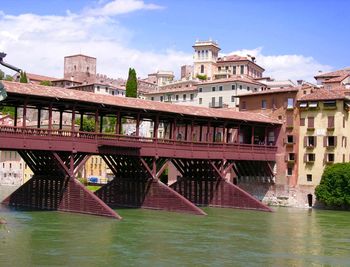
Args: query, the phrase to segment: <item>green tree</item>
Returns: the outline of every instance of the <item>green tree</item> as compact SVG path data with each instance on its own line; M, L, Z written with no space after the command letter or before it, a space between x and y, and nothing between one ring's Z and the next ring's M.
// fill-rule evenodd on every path
M95 130L95 120L94 118L90 116L86 116L85 118L84 116L83 123L83 127L82 131L89 132L94 132ZM80 125L80 118L79 118L75 120L75 123L78 125Z
M201 74L197 74L197 76L196 76L199 80L203 80L203 81L207 80L207 75L206 74L202 75Z
M329 207L350 208L350 163L338 163L326 167L322 176L320 184L315 188L315 193L317 200Z
M22 71L20 73L20 78L19 82L22 83L28 83L28 81L27 77L26 72Z
M46 81L42 81L41 80L40 85L47 86L53 86L51 81L50 81L44 80Z
M6 75L5 78L6 81L13 81L13 77L10 75Z
M15 111L15 107L7 106L1 106L0 108L0 112L4 115L9 115L12 117L10 118L14 118Z
M5 74L1 69L0 71L0 80L3 80L5 78Z
M136 72L133 68L129 68L128 81L127 79L126 88L126 97L131 97L136 98L137 96L137 81Z

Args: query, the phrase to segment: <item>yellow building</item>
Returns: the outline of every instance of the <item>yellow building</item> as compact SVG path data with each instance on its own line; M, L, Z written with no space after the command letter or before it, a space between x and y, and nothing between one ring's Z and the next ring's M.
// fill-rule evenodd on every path
M348 111L348 107L350 104L350 97L346 96L346 91L342 90L335 90L319 89L314 92L303 96L299 99L300 121L299 144L298 167L298 185L308 194L313 195L315 187L319 184L325 167L329 164L349 161L349 153L347 147L347 138L350 137L350 127Z
M82 176L85 178L95 177L98 178L98 183L107 183L109 177L113 176L110 169L108 167L104 160L99 156L91 156L86 162L83 169Z

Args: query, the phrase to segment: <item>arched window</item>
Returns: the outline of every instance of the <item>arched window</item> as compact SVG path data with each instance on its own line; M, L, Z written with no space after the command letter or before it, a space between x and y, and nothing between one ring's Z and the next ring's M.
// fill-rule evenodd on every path
M201 65L201 73L204 73L204 65Z

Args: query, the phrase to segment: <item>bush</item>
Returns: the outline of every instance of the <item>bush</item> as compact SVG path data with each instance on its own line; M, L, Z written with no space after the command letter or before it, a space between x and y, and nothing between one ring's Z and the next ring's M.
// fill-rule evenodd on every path
M338 163L333 165L326 167L322 176L320 184L315 188L315 193L317 200L329 207L346 208L350 208L350 163Z
M200 80L204 81L207 80L207 75L206 74L202 75L201 74L197 74L196 77Z

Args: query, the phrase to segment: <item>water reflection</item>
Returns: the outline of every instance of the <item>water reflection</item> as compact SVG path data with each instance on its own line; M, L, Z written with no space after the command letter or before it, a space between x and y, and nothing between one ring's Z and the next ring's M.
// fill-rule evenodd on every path
M223 209L205 209L209 216L195 216L164 212L133 209L118 210L125 220L119 221L99 217L53 212L18 212L0 208L1 216L6 218L8 231L0 224L0 266L45 266L49 265L64 266L261 266L347 265L350 260L350 227L348 223L349 213L344 212L292 209L281 208L272 213Z

